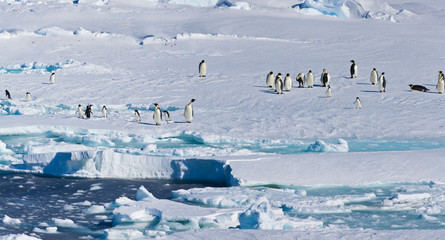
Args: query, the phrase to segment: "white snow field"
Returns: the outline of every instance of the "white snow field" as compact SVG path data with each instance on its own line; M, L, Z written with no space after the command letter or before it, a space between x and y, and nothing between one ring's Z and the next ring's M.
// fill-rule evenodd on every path
M104 231L103 239L145 239L155 237L173 239L441 239L445 233L445 112L445 96L436 90L439 71L445 70L445 2L440 0L409 1L397 0L161 0L44 0L0 0L0 172L5 173L20 173L89 178L158 179L211 182L227 186L222 188L201 188L173 191L171 199L157 199L141 185L134 198L122 197L107 205L86 206L84 213L89 216L106 212L112 215L113 226ZM266 76L271 71L291 76L293 84L291 91L278 94L266 85ZM0 235L0 239L35 239L36 235L23 235L19 228L27 221L0 214L3 224L18 228L17 235ZM372 68L385 73L387 88L383 93L369 81ZM70 219L55 219L54 225L37 231L53 234L66 224L75 229L79 224ZM154 102L170 113L171 119L157 126L153 120ZM314 88L297 88L296 75L314 72ZM327 97L319 79L323 69L329 71L332 97ZM191 99L195 99L193 123L186 123L182 112ZM78 104L83 108L92 103L93 116L89 119L78 118L76 112ZM198 65L203 59L207 64L207 77L198 77ZM358 64L358 77L351 79L349 71L351 59ZM411 92L409 84L424 85L430 92ZM360 97L363 109L354 109L355 97ZM101 108L106 105L109 118L102 118ZM50 73L55 71L55 84L49 82ZM141 122L135 121L134 111L139 110ZM32 101L26 101L25 92L31 93ZM12 100L5 97L5 90L9 90Z

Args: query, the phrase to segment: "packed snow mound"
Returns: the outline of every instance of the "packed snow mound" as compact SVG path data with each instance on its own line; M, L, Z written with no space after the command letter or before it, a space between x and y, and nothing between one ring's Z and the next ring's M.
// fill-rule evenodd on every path
M367 0L302 0L301 2L293 6L293 8L302 14L309 15L324 15L335 16L341 18L367 18L385 20L396 22L398 17L408 17L414 15L414 14L406 10L397 10L391 7L386 1L380 0L375 0L371 1Z

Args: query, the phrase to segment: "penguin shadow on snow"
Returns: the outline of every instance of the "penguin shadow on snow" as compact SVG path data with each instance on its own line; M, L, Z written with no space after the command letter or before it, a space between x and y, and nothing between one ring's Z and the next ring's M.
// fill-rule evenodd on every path
M145 125L153 126L157 126L157 125L153 123L144 122L140 122L132 121L135 122L138 124ZM158 126L160 126L159 124Z
M370 93L380 93L380 91L376 90L362 90L359 92Z

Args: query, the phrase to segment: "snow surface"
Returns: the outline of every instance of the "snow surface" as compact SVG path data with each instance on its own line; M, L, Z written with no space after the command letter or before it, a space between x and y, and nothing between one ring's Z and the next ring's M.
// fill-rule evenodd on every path
M0 0L0 91L9 90L13 99L0 98L0 169L4 172L34 173L61 176L113 178L146 178L211 181L233 186L223 190L212 189L174 192L175 200L159 200L141 187L135 200L117 199L112 214L114 227L106 230L106 238L117 239L163 236L177 231L194 230L166 236L170 238L207 239L211 236L242 238L363 238L440 239L444 230L417 230L389 231L331 228L314 219L301 219L288 215L287 209L312 212L349 212L350 197L329 199L311 198L301 190L291 191L294 186L359 186L401 183L424 184L430 182L439 188L444 180L444 146L429 143L442 141L445 136L445 118L440 109L445 103L445 98L434 90L439 70L443 70L444 2L437 0L410 2L399 0L341 0L259 1L158 0L116 1L100 0L56 1ZM442 190L417 190L413 193L399 193L384 199L379 207L384 210L414 209L424 221L438 221L443 208ZM313 89L295 87L280 96L264 85L267 73L289 73L293 79L301 72L313 71L317 79L323 68L331 74L332 98L325 98L325 91L317 80ZM382 94L368 81L372 67L386 74L387 92ZM245 187L268 184L285 186L280 193L288 199L280 203L269 190L260 194ZM152 118L154 102L169 111L172 121L155 126ZM89 120L76 118L77 104L92 104L93 116ZM184 105L195 98L193 123L186 124L183 117ZM106 211L106 207L80 201L86 213L92 215ZM361 141L379 143L377 150L354 151L354 145ZM281 231L199 230L203 226L217 228L281 229ZM54 226L80 228L72 219L54 219ZM349 63L353 58L359 66L358 79L349 79ZM198 64L203 58L207 62L208 74L206 78L198 78ZM410 92L407 84L421 84L431 89L428 93ZM20 219L11 219L5 215L3 223L20 226ZM358 95L362 101L363 109L354 109L353 102ZM27 239L28 235L9 235L0 239ZM100 112L103 105L107 105L109 118L103 119ZM56 84L49 84L50 72L56 72ZM141 122L134 122L134 109L141 113ZM375 200L375 195L367 194L356 198ZM25 92L31 92L33 101L25 101ZM157 229L143 230L149 224L155 224ZM408 147L409 143L422 146L417 149ZM46 231L53 234L58 228L51 227ZM136 230L124 227L134 223ZM90 189L100 191L100 185ZM299 231L282 230L291 228Z

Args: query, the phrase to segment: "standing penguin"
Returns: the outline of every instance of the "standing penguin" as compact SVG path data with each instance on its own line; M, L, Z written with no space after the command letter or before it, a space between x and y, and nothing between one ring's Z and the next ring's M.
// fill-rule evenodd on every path
M354 103L354 104L356 108L357 109L361 109L362 108L360 99L358 98L360 97L357 97Z
M326 95L329 99L332 95L332 94L330 86L329 85L327 86L328 88L326 92Z
M187 123L191 123L193 119L194 114L193 111L193 105L192 105L195 100L196 99L191 99L190 103L189 103L185 106L184 115L185 118Z
M440 80L440 79L444 77L444 75L442 71L439 71L438 77L438 81L436 85L439 84Z
M274 75L272 71L267 75L266 82L267 87L273 88L274 80Z
M105 105L102 107L102 114L104 118L108 118L107 113L107 109Z
M326 69L323 69L323 71L321 75L320 80L322 84L323 87L327 87L328 84L329 86L330 80L330 76Z
M153 117L154 120L156 125L160 125L162 120L162 114L161 109L160 109L158 104L156 103L154 103L155 108L154 112Z
M312 72L310 69L309 72L308 72L306 80L308 88L313 88L314 81L314 77Z
M135 114L135 120L136 122L140 122L141 120L140 115L138 110L134 110Z
M172 120L170 120L170 115L168 111L165 110L163 111L165 119L167 123Z
M6 97L8 100L12 100L10 92L7 90L5 90Z
M54 84L55 82L55 72L52 72L51 76L50 77L50 84Z
M76 112L78 116L78 118L83 118L83 109L82 109L80 104L79 104Z
M282 80L281 75L282 77L281 73L278 73L275 79L275 80L274 84L273 89L275 89L275 93L277 90L277 86L279 78L282 82Z
M26 92L26 101L28 102L32 101L32 97L30 93L31 92Z
M445 86L444 80L444 76L442 72L439 72L439 77L437 85L436 83L436 88L439 94L443 94Z
M350 70L351 78L357 78L357 66L354 60L351 60L352 66L351 64Z
M275 92L278 94L283 94L283 80L280 79L282 78L278 78L275 82L275 89L276 87Z
M206 63L204 60L202 60L199 65L199 77L206 77L207 68Z
M376 85L378 81L378 74L375 67L374 69L373 67L373 69L370 76L370 80L372 84L372 85Z
M91 115L92 113L93 115L92 108L91 110L92 105L90 104L86 106L85 114L87 119L90 119Z
M386 92L386 80L384 76L384 72L382 72L379 78L378 83L379 91L382 92Z
M304 87L305 80L306 81L304 73L299 73L297 76L296 81L298 82L299 86L297 87L302 88Z
M292 80L289 73L287 74L286 75L284 81L284 90L286 91L290 91L292 87Z

